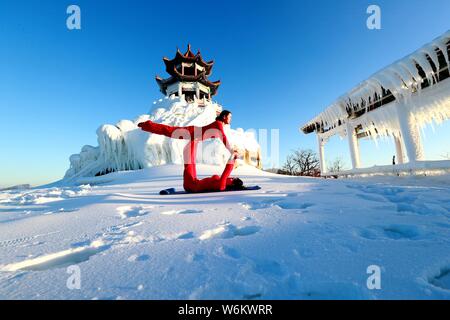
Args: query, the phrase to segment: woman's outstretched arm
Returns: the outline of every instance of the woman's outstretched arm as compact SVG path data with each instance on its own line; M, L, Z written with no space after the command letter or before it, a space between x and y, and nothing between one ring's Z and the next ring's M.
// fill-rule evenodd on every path
M144 122L139 123L138 126L143 130L151 133L163 135L171 138L178 139L195 139L204 140L212 138L220 138L225 146L229 151L231 153L233 153L233 149L228 140L224 130L223 123L220 121L215 121L207 126L201 127L187 126L189 127L176 127L163 124L156 123L149 120ZM195 137L198 133L199 137Z
M144 122L139 123L138 126L143 130L152 133L166 136L170 138L179 139L185 139L189 140L192 139L194 129L192 126L186 127L179 127L171 126L163 124L156 123L149 120Z

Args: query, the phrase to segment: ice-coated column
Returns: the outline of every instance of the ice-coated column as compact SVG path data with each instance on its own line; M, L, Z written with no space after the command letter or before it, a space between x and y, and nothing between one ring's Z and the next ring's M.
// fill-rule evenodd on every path
M196 86L196 95L197 99L200 99L200 89L198 83Z
M348 122L347 123L346 128L349 145L351 157L352 164L352 168L355 169L360 168L360 163L359 144L356 132L352 124Z
M397 162L398 164L402 164L404 163L404 159L402 143L400 138L396 136L394 136L395 145L396 151Z
M408 158L409 163L413 163L424 159L424 153L420 135L420 131L416 121L413 114L409 111L406 104L402 103L398 106L399 123L400 129L403 142Z
M325 141L320 134L317 134L318 146L319 159L320 163L320 167L321 175L323 176L326 172L327 171L325 161Z

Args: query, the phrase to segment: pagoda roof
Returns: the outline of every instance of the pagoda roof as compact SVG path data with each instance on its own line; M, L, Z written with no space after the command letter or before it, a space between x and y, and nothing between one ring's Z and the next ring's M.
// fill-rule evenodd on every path
M194 62L201 66L205 68L206 74L208 76L211 74L212 68L214 64L213 60L206 62L201 55L200 51L199 49L195 55L192 51L190 43L188 44L187 51L183 54L177 47L177 51L175 56L172 60L164 56L163 60L165 64L167 72L172 75L174 69L176 69L176 66L182 63L182 62L186 62L190 63Z
M211 73L214 61L205 62L203 59L199 50L194 54L191 49L191 45L188 43L187 51L183 54L178 48L176 53L175 58L171 60L165 57L163 59L166 67L166 71L171 77L164 79L156 75L156 80L161 90L165 94L167 94L167 87L172 84L178 82L198 82L208 87L209 87L211 95L215 95L222 81L211 81L207 78ZM196 75L183 75L177 68L182 62L189 63L195 63L205 68L204 70Z
M166 79L164 79L158 76L155 77L156 81L158 84L161 90L165 95L166 93L167 87L172 84L180 81L189 82L198 82L210 88L211 92L211 95L215 95L217 92L219 85L220 87L221 82L220 80L216 81L210 81L206 76L204 72L196 76L183 76L183 78L176 77L172 76Z

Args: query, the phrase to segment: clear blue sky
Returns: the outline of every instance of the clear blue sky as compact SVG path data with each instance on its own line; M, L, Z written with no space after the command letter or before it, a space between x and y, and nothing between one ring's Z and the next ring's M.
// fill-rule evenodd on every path
M40 184L61 178L69 165L68 157L86 144L97 145L95 132L99 125L129 119L148 112L154 100L162 97L154 80L156 74L164 75L162 56L174 56L177 46L184 50L189 41L195 49L200 48L205 58L216 60L212 80L221 79L222 84L215 99L233 112L233 127L254 128L280 128L281 161L292 148L317 148L315 135L304 136L298 132L298 127L319 112L340 95L381 68L410 53L449 29L450 2L446 0L394 0L372 1L359 0L269 1L112 1L3 1L0 5L0 186L23 183ZM425 138L433 142L426 147L427 154L436 158L441 150L450 135L450 126L446 124L434 133L430 130ZM372 142L363 142L363 163L390 163L391 149L382 157ZM382 30L372 31L366 28L366 9L369 4L379 4L382 10ZM66 9L71 3L81 6L82 30L70 32L66 27ZM332 141L327 150L329 157L348 154L346 141Z

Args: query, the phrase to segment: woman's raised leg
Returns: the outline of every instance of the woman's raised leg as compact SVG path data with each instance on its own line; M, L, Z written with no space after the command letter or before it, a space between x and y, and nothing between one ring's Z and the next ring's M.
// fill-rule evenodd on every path
M196 153L197 141L191 140L185 147L183 152L184 162L184 172L183 177L184 181L183 185L185 190L189 192L195 192L197 186L197 182L196 163L195 164L196 157Z

